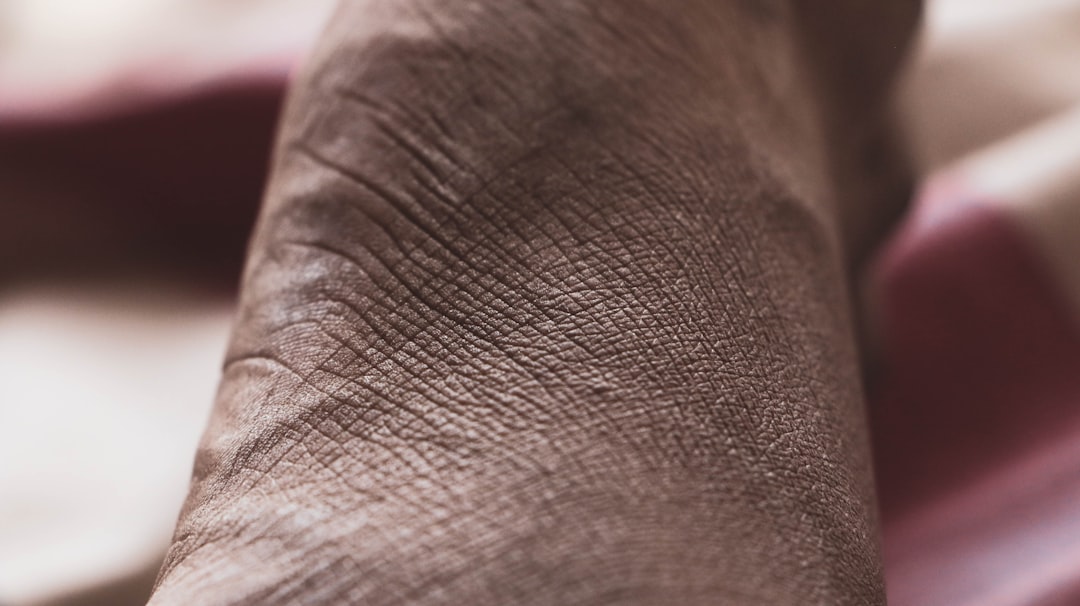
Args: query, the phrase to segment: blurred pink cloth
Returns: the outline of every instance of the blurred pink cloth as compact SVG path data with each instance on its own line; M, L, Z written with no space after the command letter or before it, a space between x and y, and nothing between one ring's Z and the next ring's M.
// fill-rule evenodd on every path
M961 189L929 193L888 247L875 271L885 367L870 391L870 409L884 523L886 564L891 602L895 605L1039 605L1080 603L1080 413L1080 338L1074 313L1042 259L1012 217ZM938 220L921 225L920 215L933 205L957 205Z

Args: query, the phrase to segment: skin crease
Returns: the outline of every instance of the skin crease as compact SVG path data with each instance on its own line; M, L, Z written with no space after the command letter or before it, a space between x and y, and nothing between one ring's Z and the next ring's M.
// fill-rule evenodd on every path
M344 3L290 96L264 206L249 253L239 312L214 415L198 453L193 485L150 604L345 603L380 604L883 604L873 491L846 272L890 212L900 171L886 153L877 173L848 166L857 150L880 144L880 112L862 108L879 103L918 11L910 2L868 9L858 2L837 2L830 15L817 14L807 2L680 2L678 12L659 0L443 3L432 0L372 0ZM878 36L828 35L833 23L876 26Z

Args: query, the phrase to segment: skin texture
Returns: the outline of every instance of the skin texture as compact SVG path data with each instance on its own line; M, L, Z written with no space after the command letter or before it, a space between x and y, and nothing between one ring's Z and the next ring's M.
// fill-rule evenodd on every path
M846 271L891 212L900 166L883 153L876 174L850 165L882 137L877 106L916 14L910 3L867 9L856 2L837 2L832 16L817 14L808 2L680 2L680 11L659 0L446 3L422 0L344 3L288 101L269 189L248 257L239 312L216 409L199 452L192 489L151 603L576 604L883 604L875 508ZM875 37L829 35L830 27L857 21L886 32Z

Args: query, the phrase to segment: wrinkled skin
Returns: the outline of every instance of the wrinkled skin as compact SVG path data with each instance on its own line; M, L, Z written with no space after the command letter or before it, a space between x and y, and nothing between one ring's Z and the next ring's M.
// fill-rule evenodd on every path
M827 10L804 1L499 1L371 0L344 4L291 95L260 220L250 250L239 312L214 415L198 455L192 488L151 604L323 603L404 604L883 604L873 490L847 276L903 199L903 171L884 142L881 101L917 13L913 3L833 2Z

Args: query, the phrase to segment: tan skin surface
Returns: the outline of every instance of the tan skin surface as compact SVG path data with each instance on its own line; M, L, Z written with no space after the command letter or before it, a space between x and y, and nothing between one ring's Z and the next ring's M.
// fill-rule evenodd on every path
M883 604L872 481L846 270L894 208L896 164L879 152L880 175L851 165L879 131L877 107L916 15L911 2L865 9L860 2L837 2L823 15L806 2L662 2L658 0L447 3L423 0L345 2L291 96L260 221L250 250L238 317L215 414L198 455L194 483L151 603L576 604Z

